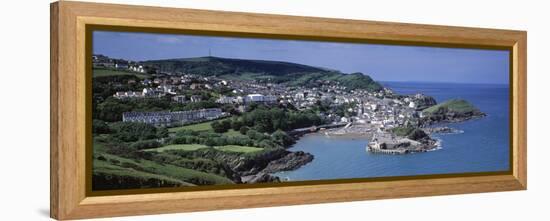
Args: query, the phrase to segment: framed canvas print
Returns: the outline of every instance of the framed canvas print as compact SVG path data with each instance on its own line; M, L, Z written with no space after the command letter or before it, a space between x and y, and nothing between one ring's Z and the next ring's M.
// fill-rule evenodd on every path
M516 190L526 190L526 31L439 26L182 9L70 2L62 1L51 4L51 217L59 219L70 219L346 201Z

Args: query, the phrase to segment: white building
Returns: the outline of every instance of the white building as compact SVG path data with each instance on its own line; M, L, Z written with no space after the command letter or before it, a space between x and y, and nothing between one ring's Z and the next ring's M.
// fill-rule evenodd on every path
M128 69L128 63L115 63L114 66L116 69Z
M345 117L341 117L340 121L345 123L349 122L349 119Z
M264 97L264 102L273 103L277 101L277 96L272 95L268 95Z
M182 95L179 95L172 97L172 100L178 103L182 103L182 104L187 102L186 97L187 96Z
M263 96L265 95L259 94L250 94L245 97L244 98L244 102L247 103L255 102L260 103L260 102L267 103L273 103L277 102L277 96L271 95Z
M127 91L125 92L116 92L113 96L118 99L122 99L137 98L143 98L144 96L142 92Z
M165 95L165 93L161 90L153 88L144 88L142 92L143 96L150 97L161 97Z
M376 104L371 104L370 107L370 109L374 111L378 110L378 105Z
M188 111L166 112L127 112L123 113L123 122L138 122L155 125L156 126L168 126L181 124L200 121L207 120L216 119L226 115L220 108L211 108L205 109Z
M160 85L159 84L158 89L163 91L165 93L175 94L176 92L176 87L175 87L172 85Z
M132 65L128 67L128 69L135 72L144 73L145 71L142 65Z
M220 98L216 100L217 103L224 104L230 104L235 102L237 100L234 97L222 96Z
M264 96L260 94L250 94L245 97L245 102L263 102L264 100Z
M307 93L301 92L299 93L298 93L294 96L296 100L303 100L307 95Z
M200 96L194 95L192 96L191 96L190 100L192 101L190 102L194 102L193 103L202 101L202 98Z

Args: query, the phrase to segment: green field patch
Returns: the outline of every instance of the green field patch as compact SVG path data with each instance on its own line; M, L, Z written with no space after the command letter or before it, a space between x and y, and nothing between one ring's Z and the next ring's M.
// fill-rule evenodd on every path
M254 147L246 146L231 145L227 145L225 146L220 146L214 147L215 149L226 152L230 152L247 153L251 153L263 150L263 148Z
M175 145L170 145L153 149L143 150L145 151L166 152L164 151L174 150L193 151L205 148L211 148L207 146L200 144L173 144ZM220 151L229 152L246 153L250 153L260 151L264 149L262 148L246 146L231 145L227 145L225 146L220 146L212 147L215 149Z
M218 121L225 120L223 119L218 119L220 120L216 120L200 123L187 125L185 126L169 128L168 131L171 133L176 133L180 131L189 130L189 131L208 132L213 132L213 127L212 129L211 125L213 122ZM244 136L238 131L232 130L234 129L230 129L226 132L221 134L229 137Z
M243 135L238 131L232 130L234 129L230 129L226 132L222 134L229 137L230 137L245 136Z
M151 179L158 180L164 183L170 183L176 186L195 186L194 184L186 182L163 175L154 174L136 170L131 168L127 168L115 165L109 162L105 161L97 160L97 159L93 161L94 168L93 169L93 174L97 175L110 176L124 177L128 178L132 178L135 180L149 180Z
M105 150L104 143L101 142L96 139L93 139L92 143L93 151L96 152L105 152Z
M163 176L189 183L193 183L196 184L197 182L207 184L230 184L234 182L229 179L218 175L198 171L169 164L160 164L156 162L142 159L137 160L125 158L109 154L103 153L100 156L105 160L94 160L93 165L93 173L101 171L106 172L106 169L116 169L119 167L141 172L143 172L136 175L145 173L151 175Z
M209 148L205 145L199 144L172 144L174 145L170 145L152 149L144 150L145 151L149 151L162 152L170 150L177 150L192 151L204 148Z
M215 121L207 121L209 122L205 122L196 124L192 124L184 126L178 127L168 128L169 132L174 133L185 130L196 131L213 131L212 126L211 128L211 123Z
M441 111L441 109L446 109L449 111L460 113L472 112L473 111L478 111L476 107L475 107L467 101L462 99L452 99L436 105L435 105L424 110L423 111L424 113L431 114L436 113Z
M128 75L135 76L141 79L149 78L151 76L149 75L144 73L140 73L128 71L119 70L105 69L100 69L94 68L93 71L93 75L94 79L96 77L115 76L119 76Z

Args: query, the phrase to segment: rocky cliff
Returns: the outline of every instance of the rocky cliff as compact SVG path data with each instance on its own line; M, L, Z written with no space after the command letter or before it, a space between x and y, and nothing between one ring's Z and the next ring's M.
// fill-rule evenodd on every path
M472 119L486 116L486 114L482 112L477 108L465 100L461 99L453 99L433 106L425 109L422 112L423 116L421 120L423 125L428 125L436 123L445 122L459 122Z

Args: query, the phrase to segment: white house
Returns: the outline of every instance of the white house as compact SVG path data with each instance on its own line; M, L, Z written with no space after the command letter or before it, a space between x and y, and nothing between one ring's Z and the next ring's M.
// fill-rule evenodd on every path
M121 92L116 92L113 96L118 99L138 98L140 98L144 97L143 93L141 92L127 91L123 92L125 91Z
M246 96L245 99L246 102L263 102L264 98L264 96L260 94L250 94Z
M163 91L165 93L175 94L176 90L175 92L175 87L172 85L159 85L158 88L159 89Z
M202 101L202 98L200 96L194 95L192 96L191 96L190 100L192 101L190 102L194 102L193 103Z
M230 104L236 101L236 99L234 97L222 96L220 98L216 100L217 103L224 104Z
M182 95L178 95L173 97L172 96L172 100L178 103L184 103L188 102L186 100L186 96Z
M135 72L144 73L145 71L142 65L132 65L128 67L128 69Z
M349 119L345 117L341 117L340 121L345 123L349 122Z
M126 63L115 63L114 67L117 69L126 69L128 68L128 64Z

